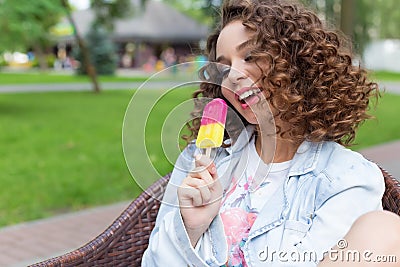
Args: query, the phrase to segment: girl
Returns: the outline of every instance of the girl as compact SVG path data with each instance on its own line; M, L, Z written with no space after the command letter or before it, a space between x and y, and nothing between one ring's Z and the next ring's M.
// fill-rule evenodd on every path
M296 4L275 0L228 0L223 3L221 23L208 40L207 48L210 63L201 70L204 81L194 96L197 103L204 98L223 98L231 108L227 121L224 146L217 149L212 159L200 154L192 141L178 158L151 236L149 246L143 257L142 266L315 266L327 255L327 251L337 244L336 249L345 249L344 242L358 239L351 235L346 235L350 240L343 239L357 218L369 212L382 210L381 201L384 190L384 182L380 169L357 153L345 148L353 142L357 126L369 117L366 113L370 98L378 95L377 84L367 81L365 71L359 67L353 66L350 54L343 46L337 34L326 29L316 15ZM198 133L200 108L196 108L191 129L194 137ZM328 258L320 264L330 264Z

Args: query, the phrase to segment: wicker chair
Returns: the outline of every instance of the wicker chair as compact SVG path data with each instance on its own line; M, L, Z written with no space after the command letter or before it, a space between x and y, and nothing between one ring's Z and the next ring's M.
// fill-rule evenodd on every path
M160 204L153 196L157 198L161 197L169 180L170 174L156 182L131 203L121 215L104 232L87 244L76 250L61 256L59 256L30 266L38 267L51 266L137 266L141 266L141 258L143 253L147 247L150 234L155 224L155 221ZM385 181L386 189L382 201L384 209L394 212L400 215L400 183L387 172L381 168Z

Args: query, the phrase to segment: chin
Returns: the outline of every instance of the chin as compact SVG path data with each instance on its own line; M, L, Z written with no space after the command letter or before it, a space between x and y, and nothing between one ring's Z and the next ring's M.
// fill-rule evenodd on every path
M246 116L245 118L246 120L249 124L258 125L259 123L255 117L254 115L250 117Z
M250 124L259 124L258 120L257 120L256 116L250 108L243 110L239 104L239 107L237 107L235 106L237 112L239 112L242 117Z

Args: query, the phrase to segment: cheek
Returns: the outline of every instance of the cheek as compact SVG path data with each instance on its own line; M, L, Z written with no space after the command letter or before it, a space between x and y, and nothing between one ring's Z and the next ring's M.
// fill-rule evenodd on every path
M232 103L235 99L235 95L233 91L223 86L221 86L221 92L224 97L230 102Z

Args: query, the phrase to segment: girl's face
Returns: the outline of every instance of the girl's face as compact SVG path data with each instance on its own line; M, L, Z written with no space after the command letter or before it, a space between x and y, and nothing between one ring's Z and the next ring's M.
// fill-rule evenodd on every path
M231 22L223 28L218 38L216 48L216 60L218 63L218 69L223 77L221 85L222 93L224 96L247 121L252 124L259 124L255 114L258 106L265 99L262 92L261 87L254 83L262 74L259 68L251 57L251 48L247 45L253 34L249 29L242 25L242 21L237 20Z

